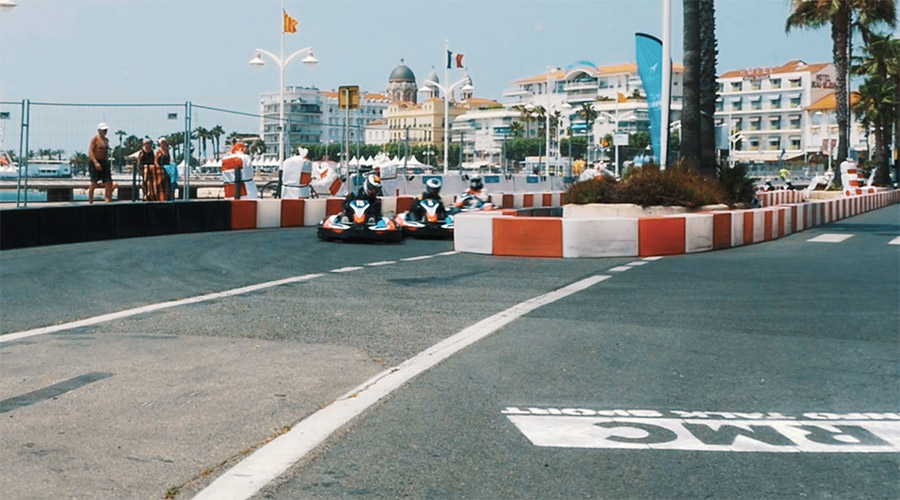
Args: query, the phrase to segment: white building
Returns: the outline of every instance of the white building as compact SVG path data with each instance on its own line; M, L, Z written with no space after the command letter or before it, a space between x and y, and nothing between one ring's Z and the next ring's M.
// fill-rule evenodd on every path
M835 66L830 63L808 64L800 60L792 60L779 67L755 68L730 71L718 77L719 96L716 113L717 123L727 125L733 139L737 139L732 155L735 162L771 163L809 155L826 155L829 151L829 135L833 143L830 151L835 151L838 134L835 113ZM850 148L857 151L866 151L866 136L861 124L854 122L851 128Z
M390 132L388 124L385 120L375 120L366 124L364 132L364 140L366 145L384 145L390 143Z
M345 121L348 116L347 111L338 109L338 93L334 91L324 91L314 88L292 86L285 88L285 108L284 112L286 127L285 142L293 148L301 144L343 144L345 131ZM360 96L360 109L349 109L349 134L351 143L362 140L364 127L369 122L381 118L388 104L388 98L382 94L364 93ZM266 157L278 158L278 146L279 92L260 94L260 135L267 146Z

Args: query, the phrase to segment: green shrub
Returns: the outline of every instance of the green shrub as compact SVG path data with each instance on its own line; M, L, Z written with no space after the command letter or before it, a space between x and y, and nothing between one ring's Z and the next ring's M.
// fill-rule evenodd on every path
M575 183L567 190L565 195L568 203L580 204L597 203L618 203L617 199L617 187L618 183L615 179L608 177L599 177L588 181Z
M739 164L730 169L727 165L719 165L717 169L718 179L726 194L726 204L733 205L739 203L750 203L755 195L754 180L747 176L748 168L748 164Z
M718 179L711 179L703 176L698 172L680 163L662 171L654 164L648 164L632 170L627 178L620 182L606 178L573 184L566 193L567 202L576 204L599 203L630 203L645 206L681 206L692 208L713 204L732 203L726 190Z

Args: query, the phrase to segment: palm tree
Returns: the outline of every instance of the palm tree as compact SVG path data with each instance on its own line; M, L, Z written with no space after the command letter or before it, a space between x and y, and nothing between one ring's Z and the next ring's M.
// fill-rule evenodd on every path
M267 148L265 142L261 139L256 139L250 146L250 153L253 155L261 155L265 153Z
M585 125L586 151L589 152L591 144L592 125L598 116L597 111L593 109L592 103L583 103L581 108L577 111L576 115L584 119Z
M115 132L115 135L118 136L119 140L119 147L123 146L122 145L123 137L127 135L128 134L124 131L120 129Z
M223 128L221 125L217 125L209 130L210 135L213 140L214 146L214 155L216 160L220 159L219 158L220 146L220 140L221 136L225 133Z
M523 127L522 123L517 121L513 121L510 125L510 130L509 132L512 137L517 138L521 136L523 131Z
M835 95L837 103L837 117L839 132L837 159L839 165L847 156L849 141L848 129L849 119L848 76L850 53L850 42L852 34L854 14L868 25L882 21L893 26L896 21L896 7L895 0L792 0L793 9L786 21L786 33L793 28L818 28L830 24L833 43L833 60L836 71Z
M683 86L683 102L681 116L682 131L681 140L681 158L693 167L698 167L700 158L700 68L701 64L700 51L700 28L699 5L698 0L683 0L683 51L684 63ZM663 117L663 127L667 126L668 122L667 117ZM661 163L665 160L660 158Z
M522 121L524 125L525 129L525 136L527 139L530 135L530 122L532 119L532 110L527 109L527 105L516 105L511 108L520 113Z
M890 161L890 141L892 121L897 112L897 84L891 76L900 74L896 52L899 43L889 35L871 33L866 36L868 42L864 47L864 56L853 59L852 73L856 75L865 75L869 77L859 89L860 99L853 107L853 112L862 119L868 130L870 126L874 128L875 144L873 159L878 169L876 179L879 185L886 185L890 183L889 165Z
M201 153L203 157L206 157L207 145L207 140L210 136L209 131L203 127L198 126L194 131L196 138L200 141L199 148Z
M87 172L87 168L90 163L88 156L84 153L80 152L76 152L70 159L69 162L72 167L73 172L79 175L83 173Z
M715 140L715 118L717 94L717 43L715 21L715 0L699 0L700 48L700 67L699 96L700 118L700 155L702 172L708 176L715 176L717 154Z

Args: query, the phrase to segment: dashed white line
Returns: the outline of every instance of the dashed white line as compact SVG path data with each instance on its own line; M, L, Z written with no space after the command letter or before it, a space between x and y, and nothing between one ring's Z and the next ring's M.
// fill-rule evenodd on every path
M854 234L845 234L829 233L825 233L813 238L806 240L809 242L834 243L839 243L851 238Z
M640 266L644 265L648 263L648 261L641 260L639 261L634 261L627 264L625 265L630 266Z
M403 258L399 260L406 262L422 260L433 258L437 255L435 254L431 255L425 255L413 257Z
M389 265L397 263L397 261L377 261L379 262L374 262L366 264L366 266L373 266L371 267Z
M291 430L270 442L226 472L196 496L193 500L246 500L297 462L332 434L380 400L413 378L520 317L540 307L557 301L607 279L609 275L596 275L518 304L476 323L426 350L396 367L382 372L340 398L336 401L293 426Z
M623 272L632 269L630 266L617 266L610 269L608 270L611 272Z
M277 286L306 281L322 276L322 274L307 274L233 289L221 292L217 292L193 297L148 305L71 322L1 335L0 336L0 343L8 342L25 338L93 325L149 312L190 304L218 299L256 291Z
M454 255L458 253L457 251L449 251L445 252L442 252L434 255L437 256L445 256Z
M893 239L887 244L892 245L900 245L900 237L897 237Z
M650 257L646 257L641 260L648 261L655 261L659 260L663 258L662 256L654 256Z
M363 269L363 267L357 266L347 266L349 267L345 267L331 270L330 272L333 273L342 273L355 271Z

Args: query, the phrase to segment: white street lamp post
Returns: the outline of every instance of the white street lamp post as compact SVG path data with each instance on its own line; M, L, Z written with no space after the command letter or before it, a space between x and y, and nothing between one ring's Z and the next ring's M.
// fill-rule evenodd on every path
M448 137L450 125L448 116L449 114L449 98L450 94L455 87L468 81L466 77L448 86L440 84L427 79L424 83L436 87L444 93L444 119L443 142L443 159L444 163L443 168L443 175L447 175L448 171L448 156L449 152L448 147ZM466 84L459 90L467 92L474 90L473 86Z
M0 0L0 12L8 12L14 9L17 5L17 3L13 0Z
M308 55L302 60L303 64L309 67L315 66L319 61L314 57L312 47L306 47L297 51L285 59L283 47L283 42L280 57L261 49L256 49L254 56L248 63L253 67L260 68L266 63L260 56L265 55L272 59L279 67L279 121L278 125L279 135L279 171L283 170L283 166L285 154L284 147L284 74L286 66L295 58L300 55L308 52Z

